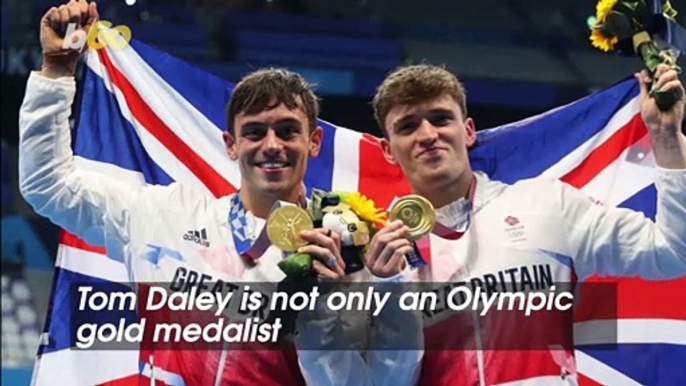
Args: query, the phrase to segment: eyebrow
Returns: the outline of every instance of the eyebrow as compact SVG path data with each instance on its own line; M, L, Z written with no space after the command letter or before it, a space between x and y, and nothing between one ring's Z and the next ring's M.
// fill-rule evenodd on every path
M301 121L297 119L292 117L287 117L289 118L284 118L276 121L275 123L274 121L274 125L278 125L282 124L291 123L299 125L303 125Z
M244 129L255 129L259 128L268 127L269 125L262 121L249 121L240 126ZM302 126L302 123L298 119L291 117L280 119L272 123L272 125L279 125L286 124L290 123L295 124Z
M248 130L256 130L261 129L267 126L265 123L256 121L251 121L245 123L240 126L241 130L241 132L244 132Z
M392 123L392 127L395 128L409 120L414 119L418 116L417 115L416 113L409 113ZM442 107L438 107L428 111L428 114L432 114L443 113L450 114L454 115L454 113L451 109Z
M429 113L433 114L438 113L445 113L454 114L453 110L446 108L438 107L440 108L435 108L429 111Z

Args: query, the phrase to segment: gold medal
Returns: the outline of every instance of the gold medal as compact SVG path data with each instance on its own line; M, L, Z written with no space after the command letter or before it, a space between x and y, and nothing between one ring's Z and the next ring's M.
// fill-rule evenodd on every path
M424 197L417 195L408 195L396 201L391 210L389 216L390 221L401 220L410 230L409 239L416 240L428 234L433 230L436 220L435 212L432 204Z
M277 208L271 213L267 221L267 234L272 244L284 251L295 251L308 243L300 237L300 232L304 230L312 230L314 227L312 219L307 211L296 206L288 205Z

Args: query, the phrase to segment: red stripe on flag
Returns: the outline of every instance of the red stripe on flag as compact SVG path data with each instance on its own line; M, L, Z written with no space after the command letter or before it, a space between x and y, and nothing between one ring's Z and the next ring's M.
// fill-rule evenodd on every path
M591 152L580 165L561 178L561 181L568 183L573 186L579 188L583 187L594 178L603 170L616 160L626 149L642 139L648 132L640 113L634 116L629 123L628 123L614 134L606 141Z
M106 255L106 248L102 247L98 247L90 245L75 235L70 233L63 229L60 236L60 244L86 251L101 254Z
M603 386L603 384L599 383L588 377L580 373L578 375L579 386Z
M649 318L672 319L686 320L686 304L674 295L686 293L686 279L658 281L648 281L636 278L618 280L619 287L618 318Z
M379 143L379 139L368 134L364 134L360 142L359 188L361 193L372 199L376 203L377 207L387 208L396 196L402 196L411 193L411 189L408 182L399 166L389 164L385 158L383 152Z
M618 296L617 303L617 318L637 318L644 319L648 318L686 320L686 305L675 298L675 294L686 293L686 278L672 280L650 281L637 278L605 278L593 277L588 280L595 283L616 283Z
M139 386L143 383L143 379L139 374L135 374L128 377L123 378L102 383L96 386Z
M200 180L217 198L236 192L236 188L225 179L170 129L146 103L130 82L126 78L112 63L105 50L98 50L99 56L106 67L112 81L122 92L126 100L128 106L136 120L158 140Z

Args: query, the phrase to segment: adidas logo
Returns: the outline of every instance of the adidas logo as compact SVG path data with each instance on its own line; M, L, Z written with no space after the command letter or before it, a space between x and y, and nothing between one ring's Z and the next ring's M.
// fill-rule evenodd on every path
M207 236L205 227L201 231L195 230L188 231L185 235L184 233L183 239L187 241L192 241L197 244L201 245L205 247L209 247L210 245Z

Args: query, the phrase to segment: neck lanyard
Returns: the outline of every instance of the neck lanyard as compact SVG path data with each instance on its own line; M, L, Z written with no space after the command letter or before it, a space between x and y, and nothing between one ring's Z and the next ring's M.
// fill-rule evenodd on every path
M246 258L255 260L262 256L271 244L265 226L253 242L248 235L247 214L239 189L231 200L229 215L229 223L235 247L240 256ZM277 201L272 208L270 212L283 205L288 205L288 203L281 201ZM300 206L307 207L307 199L301 197Z
M471 215L474 205L474 199L476 190L477 180L475 176L473 176L468 197L468 208L466 225L463 231L458 231L447 226L437 221L432 232L434 234L441 238L455 241L461 239L469 229L471 224ZM430 264L431 260L431 253L430 236L426 236L416 241L414 247L415 251L408 256L408 263L413 267L418 267Z
M468 231L471 224L471 213L473 209L474 205L474 199L476 190L477 180L475 176L473 176L470 187L468 198L468 209L467 216L466 225L462 231L458 231L447 226L437 221L432 232L434 234L442 238L452 240L458 240Z
M235 248L241 257L252 259L257 259L267 250L270 244L267 234L266 229L262 229L259 235L253 242L248 235L248 227L245 207L239 191L232 197L229 214L229 223Z

